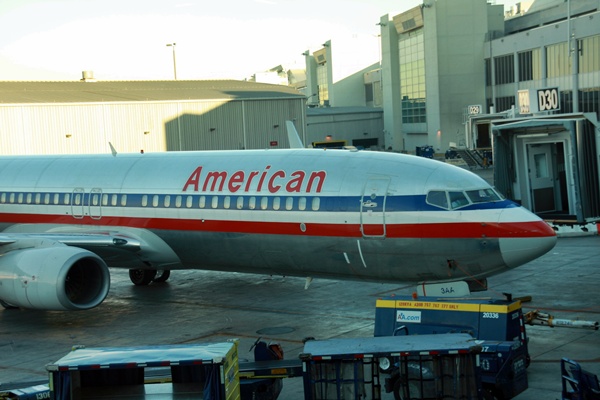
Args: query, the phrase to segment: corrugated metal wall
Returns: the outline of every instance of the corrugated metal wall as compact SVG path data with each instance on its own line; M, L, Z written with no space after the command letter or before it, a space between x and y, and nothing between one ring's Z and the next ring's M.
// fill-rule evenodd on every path
M304 139L305 106L303 98L268 100L233 100L116 103L0 105L0 154L82 154L110 152L109 141L120 152L149 152L183 150L251 149L271 147L283 148L288 146L284 120L295 120L298 131Z

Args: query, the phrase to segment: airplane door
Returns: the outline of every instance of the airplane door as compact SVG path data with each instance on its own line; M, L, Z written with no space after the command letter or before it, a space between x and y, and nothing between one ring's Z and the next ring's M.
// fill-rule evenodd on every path
M382 178L369 178L363 190L360 207L360 214L361 230L363 237L382 238L386 237L385 214L385 207L387 191L390 181L387 176Z
M555 183L552 156L552 148L550 143L544 143L540 144L528 144L529 177L532 197L531 202L533 207L532 211L537 213L555 211L556 209L555 201L554 184Z
M102 190L99 188L94 188L90 191L88 200L89 208L89 214L92 219L100 219L102 215L101 212L101 202Z
M72 216L77 219L82 219L84 215L84 197L85 193L83 188L74 188L71 198L71 206Z

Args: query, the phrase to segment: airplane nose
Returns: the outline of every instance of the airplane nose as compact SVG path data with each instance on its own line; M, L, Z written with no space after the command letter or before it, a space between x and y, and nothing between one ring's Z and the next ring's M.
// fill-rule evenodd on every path
M507 209L502 212L499 219L499 224L511 227L499 238L499 245L502 257L507 267L512 268L519 266L535 259L545 254L553 248L558 240L555 232L549 225L534 214L522 207L517 208Z
M549 237L533 237L527 238L523 237L515 238L501 238L499 241L500 249L504 262L509 268L513 268L522 265L539 257L545 254L555 246L557 240L557 236L551 236Z

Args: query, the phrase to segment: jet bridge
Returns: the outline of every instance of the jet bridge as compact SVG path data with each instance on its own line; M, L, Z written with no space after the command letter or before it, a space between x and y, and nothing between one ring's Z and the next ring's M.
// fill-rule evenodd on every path
M600 220L600 175L598 159L600 152L600 126L594 113L579 113L575 114L546 115L523 118L494 120L492 126L494 157L494 182L497 189L509 199L521 204L548 221L582 224Z

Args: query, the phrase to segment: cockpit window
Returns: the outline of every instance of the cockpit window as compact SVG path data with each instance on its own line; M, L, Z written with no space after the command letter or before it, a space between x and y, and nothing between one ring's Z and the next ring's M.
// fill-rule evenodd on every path
M431 205L442 208L452 210L461 208L472 204L494 202L503 200L501 196L492 188L481 188L483 189L470 190L465 192L461 191L449 191L433 190L429 192L426 197L426 202Z
M451 209L456 209L465 206L469 204L469 200L465 196L464 192L449 192L449 194Z
M431 191L427 194L426 201L427 203L436 206L443 208L448 209L448 203L447 196L445 191Z
M481 203L499 201L501 200L497 193L491 189L487 188L488 189L482 189L476 190L466 191L466 194L472 203Z

